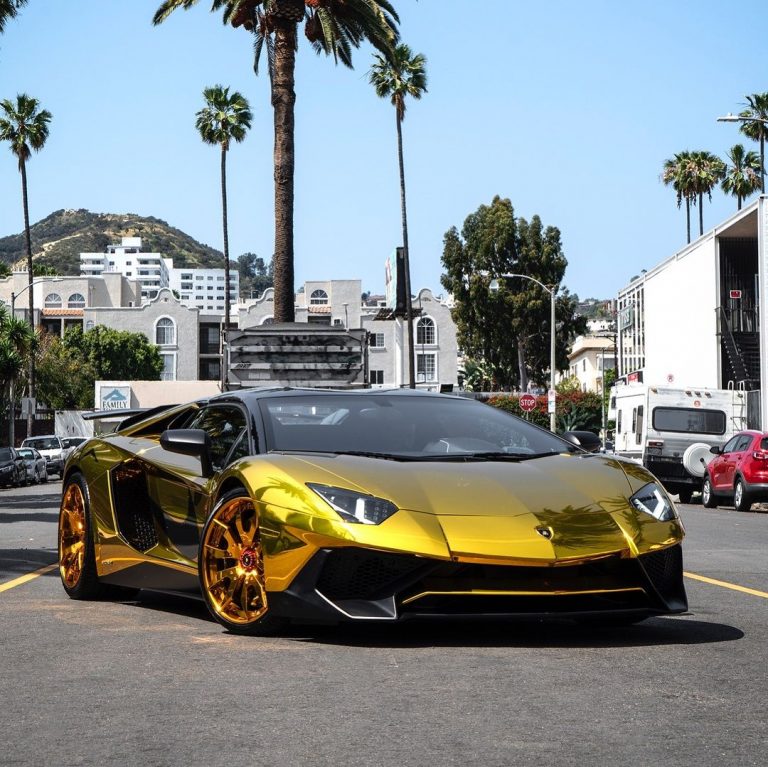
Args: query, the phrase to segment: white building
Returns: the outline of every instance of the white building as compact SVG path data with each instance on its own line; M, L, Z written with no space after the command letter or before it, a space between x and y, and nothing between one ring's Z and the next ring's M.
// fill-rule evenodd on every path
M768 312L760 311L760 306L768 306L768 196L761 197L666 260L641 275L619 292L617 311L619 358L619 375L626 380L642 380L647 383L680 387L737 388L761 392L759 399L762 413L768 413L768 385L761 386L761 382L768 382Z
M137 280L140 284L142 299L147 300L156 296L160 289L169 286L169 263L172 267L172 261L164 258L161 253L142 252L142 239L138 237L122 237L120 245L109 245L104 253L80 253L80 274L88 276L98 276L115 271L129 279Z
M225 314L225 269L191 268L175 268L173 260L158 253L143 252L141 237L122 237L120 245L110 245L104 253L80 253L80 274L88 276L99 276L109 273L118 273L129 279L138 281L141 287L141 298L145 302L155 298L162 288L169 288L177 294L182 304L210 314ZM239 275L236 269L230 269L230 306L237 303L239 292Z
M221 268L173 268L171 260L171 267L169 271L169 286L179 297L183 305L197 308L204 312L211 314L224 314L226 293L225 286L225 270ZM239 292L239 274L237 270L230 268L230 311L235 315Z
M576 337L569 355L569 375L578 380L582 391L602 392L603 386L604 371L615 369L616 365L614 341L611 337L589 335Z

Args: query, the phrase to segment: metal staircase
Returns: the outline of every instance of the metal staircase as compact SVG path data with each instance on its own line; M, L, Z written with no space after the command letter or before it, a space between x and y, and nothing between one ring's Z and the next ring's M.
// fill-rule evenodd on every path
M757 388L760 380L759 333L738 332L738 339L732 331L725 312L721 306L717 309L722 347L734 383L740 387L749 390Z

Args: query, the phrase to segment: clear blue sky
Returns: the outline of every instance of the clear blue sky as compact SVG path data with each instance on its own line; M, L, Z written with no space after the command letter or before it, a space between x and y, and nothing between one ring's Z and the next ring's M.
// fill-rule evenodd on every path
M404 128L413 287L440 291L442 235L496 194L512 199L517 215L560 227L569 264L564 284L582 297L612 297L634 275L673 254L685 241L685 215L676 208L674 193L658 181L664 159L683 149L705 149L723 155L738 140L756 149L733 125L715 122L718 116L741 109L745 94L768 91L768 50L760 35L768 26L766 0L677 0L619 3L609 0L519 2L515 0L393 0L401 16L402 40L428 58L429 91L421 101L409 103ZM248 250L270 259L273 248L272 118L266 73L253 75L251 36L224 26L205 0L154 29L150 19L160 0L32 0L0 39L0 99L27 92L53 113L49 142L29 164L30 215L33 223L62 207L157 216L213 247L221 248L218 151L202 143L193 125L205 86L221 82L249 98L255 118L251 132L229 155L230 243L232 258ZM315 55L302 35L297 62L295 248L296 280L360 278L366 291L384 292L384 259L401 238L394 111L389 102L376 97L366 79L372 56L369 46L354 52L354 71ZM14 159L5 144L0 147L0 237L22 231L20 180ZM736 211L736 201L717 191L705 208L705 230Z

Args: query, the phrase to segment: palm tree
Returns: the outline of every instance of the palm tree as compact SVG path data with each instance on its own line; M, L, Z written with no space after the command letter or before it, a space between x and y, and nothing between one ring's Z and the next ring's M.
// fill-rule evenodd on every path
M703 197L705 193L711 202L712 191L725 176L726 166L720 158L708 151L698 151L690 153L688 171L693 189L698 197L699 211L700 236L703 235Z
M737 197L737 209L741 210L743 200L761 188L761 164L759 155L753 151L746 152L744 146L736 143L727 154L731 164L726 167L726 173L721 183L721 187L725 193Z
M39 101L25 94L18 94L15 103L7 99L0 101L0 141L8 141L12 152L17 158L22 181L22 196L27 264L29 303L29 324L34 329L33 270L31 240L29 220L26 163L30 159L32 151L39 151L44 146L49 134L49 123L52 118L51 112L39 109ZM34 399L35 395L35 378L34 355L30 355L29 370L29 396Z
M218 85L203 89L206 106L196 114L196 127L205 143L221 146L221 183L225 280L225 314L224 329L230 329L230 269L228 237L226 178L226 158L231 141L242 142L251 124L252 116L247 99L235 90L230 96L228 87Z
M0 412L7 412L9 417L8 432L9 444L14 445L14 424L13 419L15 414L13 388L13 383L22 371L27 355L32 356L32 351L34 340L34 335L29 325L24 321L14 318L4 306L0 303Z
M4 31L6 21L16 17L18 11L26 2L26 0L0 0L0 34Z
M740 129L743 134L750 138L759 142L760 146L760 191L765 194L765 147L766 125L768 121L768 93L746 95L748 108L740 112L739 116L743 118L751 118L751 120L742 122Z
M665 161L661 178L662 182L666 185L671 185L677 194L677 206L681 208L681 203L685 199L687 231L687 242L691 243L691 232L690 209L691 205L696 203L696 193L689 172L691 151L685 151L675 154L672 158Z
M411 283L406 204L406 198L402 138L402 124L406 110L405 101L406 95L418 100L427 89L426 60L422 54L413 55L408 45L400 44L395 47L392 57L386 57L380 54L374 54L375 62L370 72L369 79L378 97L389 98L395 109L400 180L401 216L402 221L406 309L408 333L409 387L415 389L414 360L414 346Z
M334 56L335 60L351 67L351 50L367 40L380 52L390 56L397 41L396 23L400 21L389 0L255 0L213 0L211 11L223 10L223 21L235 27L242 27L255 37L255 68L257 72L262 50L266 47L270 76L271 98L274 114L275 246L274 254L275 322L290 322L294 320L294 279L293 248L294 194L294 146L295 58L298 45L297 25L300 21L305 20L305 34L316 52ZM153 24L161 24L178 8L189 9L199 0L164 0L153 17Z

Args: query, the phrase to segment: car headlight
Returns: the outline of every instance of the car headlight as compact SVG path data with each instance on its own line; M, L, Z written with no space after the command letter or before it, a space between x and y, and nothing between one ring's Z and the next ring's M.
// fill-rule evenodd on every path
M327 502L345 522L377 525L383 522L397 512L398 508L388 500L346 489L312 483L306 485Z
M661 486L655 482L651 482L644 486L629 499L634 507L640 511L650 515L661 521L668 521L677 518L677 513L674 506Z

